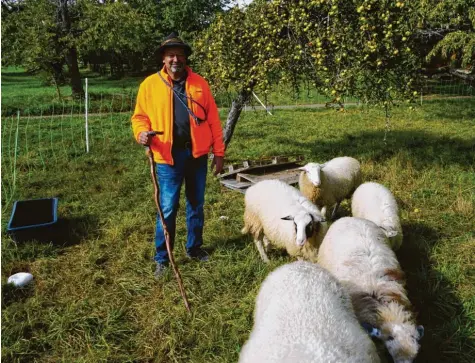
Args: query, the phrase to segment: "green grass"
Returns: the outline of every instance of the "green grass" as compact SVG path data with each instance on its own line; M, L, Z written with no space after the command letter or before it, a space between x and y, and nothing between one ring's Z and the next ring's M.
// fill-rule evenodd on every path
M262 262L250 238L241 234L243 206L243 195L224 188L211 176L207 179L205 245L212 253L208 264L189 262L183 257L186 236L183 195L178 218L175 253L192 307L192 315L187 315L172 272L158 282L153 279L153 244L155 213L148 163L143 150L132 140L128 115L105 115L91 119L91 152L84 153L83 119L73 117L62 120L44 118L20 119L18 129L18 153L15 161L16 118L4 118L2 127L2 284L14 272L31 271L35 282L28 288L17 290L2 285L2 362L235 362L252 326L253 303L260 283L271 270L292 260L285 256L273 256L269 266ZM361 160L364 178L385 184L393 191L401 207L404 241L398 257L407 276L409 296L426 331L417 362L472 362L475 355L475 238L473 230L475 196L475 105L471 100L429 101L413 112L402 107L394 110L387 139L383 114L375 110L350 109L343 113L330 110L275 110L275 117L266 116L263 111L243 113L227 153L228 162L278 155L303 154L307 161L324 161L336 156L349 155ZM59 215L65 228L61 243L26 242L15 244L5 232L11 209L10 200L55 196L59 198ZM345 201L339 215L347 215L349 211ZM12 171L17 170L14 190ZM219 216L228 216L230 220L222 221Z
M35 115L46 115L79 114L84 113L84 100L71 100L71 90L69 86L61 86L62 99L58 98L55 86L44 86L37 76L26 73L21 68L7 67L2 69L2 116L16 115L19 109L22 116ZM135 99L139 84L148 75L136 76L127 76L118 80L114 80L83 70L81 74L85 88L84 78L88 78L89 105L88 110L92 113L124 112L132 110L135 105ZM295 94L283 87L277 87L267 96L256 91L259 98L269 106L295 104L304 104L327 103L329 99L321 95L315 90L302 87L299 94ZM216 95L216 101L219 107L230 107L235 94L230 92ZM261 107L256 99L252 98L251 104L257 107ZM352 99L347 99L346 102L352 102Z
M26 73L22 68L6 67L2 70L2 116L16 115L18 109L22 116L31 115L57 115L74 113L78 114L84 113L84 99L72 99L70 85L60 86L61 98L58 97L55 86L45 86L38 76ZM101 113L130 111L135 105L135 97L140 83L146 76L127 76L118 80L96 74L82 69L81 74L85 90L85 78L88 78L89 112Z
M14 115L19 111L21 116L59 115L84 114L85 105L83 99L71 99L71 88L67 85L61 87L62 98L58 98L55 86L44 86L37 76L26 73L22 68L6 67L2 69L1 85L2 89L2 109L1 113L3 117ZM81 70L81 77L85 88L85 78L88 78L89 105L87 110L91 113L125 112L133 110L139 85L148 74L137 76L127 76L118 80L96 74L87 70ZM331 100L320 94L314 89L303 84L297 95L286 86L276 86L267 94L256 90L257 96L269 107L281 105L324 104ZM445 96L475 96L474 87L457 81L435 80L429 80L423 90L423 97L430 98ZM222 92L214 96L219 107L229 108L235 96L235 92ZM253 96L250 101L251 106L261 109L261 105ZM343 103L352 103L357 102L355 98L343 98Z

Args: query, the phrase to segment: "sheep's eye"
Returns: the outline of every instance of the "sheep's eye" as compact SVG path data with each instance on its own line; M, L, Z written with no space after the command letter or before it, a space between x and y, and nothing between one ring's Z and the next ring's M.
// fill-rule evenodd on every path
M307 237L311 237L313 234L313 223L311 223L307 225L305 231Z
M388 335L387 340L390 341L394 340L394 337L393 336L389 336Z

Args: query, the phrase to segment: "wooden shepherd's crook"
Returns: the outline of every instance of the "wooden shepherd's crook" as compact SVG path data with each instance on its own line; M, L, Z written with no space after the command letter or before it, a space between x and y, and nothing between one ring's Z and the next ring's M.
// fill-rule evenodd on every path
M156 175L155 166L155 162L153 158L153 154L151 151L149 146L146 146L146 154L149 159L150 165L150 169L154 186L154 198L162 225L164 233L166 246L169 257L170 262L174 271L185 306L189 313L191 313L190 307L179 271L175 263L170 243L170 239L161 207L159 201L159 187ZM155 135L159 132L153 132L152 135Z

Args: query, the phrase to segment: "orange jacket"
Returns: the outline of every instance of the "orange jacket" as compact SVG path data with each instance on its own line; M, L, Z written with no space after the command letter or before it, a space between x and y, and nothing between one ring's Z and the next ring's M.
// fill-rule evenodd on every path
M174 162L171 153L173 141L173 92L162 80L157 73L146 78L140 85L134 114L131 119L134 136L136 140L142 131L160 131L164 134L152 137L151 148L155 162L173 165ZM224 156L225 149L222 130L217 107L208 84L202 77L195 73L190 68L186 67L188 73L185 90L188 97L192 97L195 102L188 101L188 106L198 118L205 119L205 113L202 108L195 103L196 102L203 106L206 111L206 120L198 125L190 115L190 122L192 146L192 153L195 158L207 154L212 146L214 156ZM172 80L168 75L164 67L159 73L172 86Z

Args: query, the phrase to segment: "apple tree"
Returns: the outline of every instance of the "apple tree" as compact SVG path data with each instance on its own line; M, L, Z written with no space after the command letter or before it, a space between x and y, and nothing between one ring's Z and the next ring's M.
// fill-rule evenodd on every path
M415 18L410 15L413 10L411 3L402 1L354 0L350 2L343 0L282 0L264 1L256 0L249 7L242 9L234 8L221 16L204 32L196 44L197 60L203 73L217 89L234 89L237 93L227 120L225 130L225 143L229 143L241 109L254 88L261 88L266 93L275 82L285 82L290 88L298 89L304 80L309 81L320 92L330 97L334 103L341 104L343 97L356 97L366 104L381 105L388 111L395 100L410 99L415 95L420 59L415 52Z
M201 35L194 43L194 53L193 60L203 75L210 80L214 91L222 91L233 92L235 96L225 126L224 133L225 145L229 143L233 134L237 121L245 104L250 98L254 89L262 89L265 93L279 75L284 61L280 55L286 54L280 44L288 40L281 34L282 22L274 11L273 4L262 1L255 1L247 8L235 7L224 13L217 14L215 21Z

